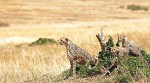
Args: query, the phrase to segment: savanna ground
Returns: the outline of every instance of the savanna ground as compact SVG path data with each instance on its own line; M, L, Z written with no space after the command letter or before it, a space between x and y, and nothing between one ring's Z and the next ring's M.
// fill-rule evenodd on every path
M88 51L91 55L96 56L100 49L99 43L96 38L95 35L100 32L100 28L104 26L104 33L107 39L108 35L112 35L112 36L116 41L116 34L124 33L128 37L136 42L144 49L148 52L150 52L150 1L148 0L88 0L31 0L0 0L0 60L0 82L16 83L19 82L48 82L52 76L58 75L63 71L70 68L69 61L66 54L65 48L64 46L56 45L31 46L27 45L39 38L52 38L57 40L61 37L66 37L70 39L79 46ZM134 11L126 9L126 5L135 4L148 7L149 9L147 12L142 10L138 11ZM59 81L62 82L102 82L101 78L89 78L88 80L86 79ZM41 76L48 74L49 77L43 77ZM107 80L111 79L114 77L106 78ZM33 81L27 81L29 80L35 80Z

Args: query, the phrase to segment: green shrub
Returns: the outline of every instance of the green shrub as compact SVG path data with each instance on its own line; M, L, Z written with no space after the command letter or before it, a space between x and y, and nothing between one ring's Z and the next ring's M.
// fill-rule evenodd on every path
M81 77L87 77L88 75L89 70L87 66L85 65L83 65L77 64L77 70L76 68L77 73L76 71L77 75L79 75Z
M143 50L141 51L143 58L144 56L144 58L148 63L150 67L150 54L148 54Z
M132 76L136 76L137 74L137 70L139 67L139 69L144 67L144 65L143 61L141 61L136 57L127 57L124 63L127 67L130 72L130 73Z
M130 83L131 82L131 78L128 74L124 73L119 75L118 75L115 80L116 80L117 83Z
M129 9L133 11L141 10L148 11L148 7L147 7L136 5L132 4L134 5L129 5L128 4L127 9Z
M143 50L141 51L143 58L144 56L144 58L148 63L149 67L150 67L150 54L148 54ZM145 68L144 70L143 68L143 71L144 75L148 77L149 79L150 77L150 68Z
M99 66L95 66L94 68L89 69L89 67L85 65L82 65L78 64L77 67L76 72L79 77L84 77L93 76L99 74L100 74L100 70Z
M57 42L53 39L44 38L40 38L34 42L33 42L29 45L41 45L52 44L56 44Z
M146 67L148 66L147 65L143 63L145 62L139 59L141 58L137 57L121 57L120 60L122 62L121 67L122 68L119 72L121 73L119 74L124 73L124 71L130 75L130 77L131 75L133 79L137 81L137 80L141 79L143 74L148 75L149 75L149 72L146 71L150 69Z
M114 45L113 39L110 35L107 43L106 41L106 46L108 51L106 52L100 51L99 54L98 58L99 62L99 65L103 65L105 67L109 67L112 63L111 62L114 57L114 56L111 52L111 47L115 46Z
M143 69L143 71L144 75L148 77L149 79L150 77L150 69Z
M71 73L70 69L67 70L63 72L62 71L61 77L65 79L69 78Z
M97 75L101 73L100 71L100 67L99 66L95 66L94 68L89 69L89 67L85 65L77 64L76 71L78 77L83 77L84 78L85 77ZM70 76L71 72L70 70L67 70L63 72L62 75L63 78L68 78Z

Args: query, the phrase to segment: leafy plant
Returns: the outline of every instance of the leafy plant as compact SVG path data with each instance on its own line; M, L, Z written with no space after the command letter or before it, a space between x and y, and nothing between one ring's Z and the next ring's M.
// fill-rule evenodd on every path
M61 77L65 79L66 79L70 77L70 73L71 73L70 69L67 70L63 72L62 73Z
M150 67L150 54L148 54L143 50L141 51L143 58L144 56L144 58L148 63Z
M77 72L76 72L80 77L84 77L88 76L89 69L88 68L86 65L83 65L77 64L77 69L76 67L77 71L76 69Z
M89 69L89 67L85 65L81 65L79 64L78 63L77 68L76 72L77 70L77 75L79 75L79 77L86 77L95 75L100 74L100 67L99 66L95 66L94 68Z
M76 70L77 76L85 78L83 77L85 77L97 75L101 73L100 71L100 67L99 66L95 66L94 68L89 69L89 67L85 65L77 64ZM63 78L68 78L70 75L71 71L69 70L67 70L63 72L62 75Z
M143 70L144 68L144 70L148 68L146 66L148 65L144 64L144 61L140 60L139 57L121 57L120 59L122 63L121 65L123 72L122 70L120 74L124 72L125 70L134 80L138 81L137 80L141 79L144 72ZM146 71L145 73L147 73Z
M150 69L143 69L143 71L144 75L150 78Z
M113 38L109 35L109 38L107 43L106 41L106 45L109 49L114 46Z
M114 57L114 56L111 52L111 47L115 46L114 45L113 39L110 35L107 43L106 41L107 52L100 51L99 54L99 55L98 59L100 64L98 65L103 65L105 67L109 67L111 65L111 61Z
M52 44L56 44L57 42L53 39L44 38L40 38L34 42L33 42L29 45L41 45Z
M118 75L115 80L118 82L116 83L130 83L131 79L130 76L124 73L119 75Z

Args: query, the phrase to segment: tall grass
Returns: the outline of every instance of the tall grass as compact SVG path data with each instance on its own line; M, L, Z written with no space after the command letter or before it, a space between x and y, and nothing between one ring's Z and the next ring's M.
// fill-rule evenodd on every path
M39 45L34 46L30 46L27 44L22 44L18 45L12 44L7 44L5 45L1 45L0 48L0 64L1 62L0 69L0 74L1 82L7 81L10 82L20 82L26 80L37 80L41 79L43 75L48 74L51 76L54 76L59 74L63 71L70 68L69 61L67 58L66 51L64 46L56 45L45 45L37 46ZM63 36L68 38L70 39L79 46L88 51L91 55L96 56L99 51L100 48L99 43L96 38L95 35L100 32L98 28L77 28L71 29L73 28L67 29L69 28L65 29L48 29L48 31L44 30L46 29L40 29L46 32L33 30L34 29L29 30L21 29L16 30L16 34L20 32L19 31L23 32L18 35L23 35L23 36L27 35L27 31L31 32L32 31L32 34L29 33L30 36L36 35L38 38L39 36L35 34L38 33L43 36L45 37L49 37L49 36L55 39L58 39ZM114 28L108 25L104 30L106 37L105 36L106 40L109 34L111 34L115 41L117 38L116 34L118 33L125 32L126 36L128 37L136 42L142 47L148 51L150 51L150 45L149 43L150 37L149 38L150 33L150 29L148 28L142 28L144 29L138 28L121 28L118 26L114 27ZM11 30L9 34L15 34L15 32ZM6 30L4 31L10 31L8 30L4 29Z
M99 43L95 36L98 33L100 33L100 27L104 25L108 26L104 28L104 32L106 40L108 35L112 35L113 38L116 39L116 34L124 32L128 37L136 42L147 51L150 51L150 46L149 42L150 38L150 28L149 11L140 13L123 10L118 9L116 4L121 5L123 2L123 5L127 4L138 3L144 4L150 0L125 0L127 1L121 0L90 0L59 0L45 0L41 2L41 0L35 0L31 1L23 0L1 0L0 3L0 63L0 82L4 83L6 82L10 83L14 83L26 81L30 80L43 80L42 76L47 75L54 76L59 74L63 71L70 68L69 61L67 57L65 47L58 45L53 45L29 46L28 44L40 38L51 38L56 40L62 37L66 37L73 41L73 42L87 51L93 56L96 56L100 50ZM113 20L119 18L126 18L126 20ZM144 18L142 19L131 19L133 18ZM49 78L43 78L46 79L51 79ZM110 19L115 18L112 20Z
M64 50L62 50L59 52L57 52L61 49L65 49L63 47L55 46L57 45L49 46L30 46L26 45L20 46L8 45L0 48L1 53L0 51L0 61L1 65L0 66L0 70L1 82L6 81L10 82L13 81L19 82L27 80L31 80L35 79L40 78L44 75L49 73L52 76L57 75L63 71L64 70L69 68L69 66L70 66Z

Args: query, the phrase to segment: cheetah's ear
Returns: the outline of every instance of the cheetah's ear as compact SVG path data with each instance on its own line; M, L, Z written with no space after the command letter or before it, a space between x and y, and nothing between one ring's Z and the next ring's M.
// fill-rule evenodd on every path
M127 38L125 37L127 36L123 35L124 38Z
M65 41L68 42L70 40L67 38L65 38Z
M120 34L117 34L118 40L120 38Z
M125 33L121 33L121 35L120 36L124 38L126 38Z

